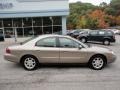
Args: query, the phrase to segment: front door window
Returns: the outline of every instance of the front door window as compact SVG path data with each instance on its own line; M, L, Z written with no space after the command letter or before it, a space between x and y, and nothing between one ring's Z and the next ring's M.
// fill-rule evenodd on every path
M60 43L60 47L63 48L78 48L79 46L79 44L72 40L67 38L61 38L59 39Z

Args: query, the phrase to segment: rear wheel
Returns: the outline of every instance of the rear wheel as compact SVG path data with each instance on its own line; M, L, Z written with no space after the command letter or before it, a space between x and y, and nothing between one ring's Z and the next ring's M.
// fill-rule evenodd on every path
M110 45L110 40L106 39L103 41L104 46L105 45Z
M106 61L104 57L99 55L92 57L90 60L89 64L90 68L94 69L95 70L102 70L100 69L104 68L105 64L106 66Z
M37 59L33 56L25 56L22 60L22 64L25 69L28 70L33 70L37 69L38 65L39 64Z
M88 42L87 41L87 39L85 38L81 38L80 41L84 43Z

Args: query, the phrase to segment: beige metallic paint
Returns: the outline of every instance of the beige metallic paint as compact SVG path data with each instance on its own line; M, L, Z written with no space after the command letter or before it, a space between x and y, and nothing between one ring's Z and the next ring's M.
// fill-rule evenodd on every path
M41 63L87 63L92 56L96 54L101 54L105 56L106 56L108 64L109 63L114 62L116 58L115 54L111 51L108 49L100 47L86 47L81 49L77 48L55 48L47 47L49 48L43 47L39 47L35 46L35 44L38 40L49 37L61 37L68 38L77 42L80 42L78 41L77 40L67 36L55 35L43 35L23 45L13 46L11 47L7 47L11 50L11 54L6 54L5 52L4 57L6 60L14 62L19 63L21 58L25 55L32 55L36 57L39 61ZM82 44L81 41L80 43Z

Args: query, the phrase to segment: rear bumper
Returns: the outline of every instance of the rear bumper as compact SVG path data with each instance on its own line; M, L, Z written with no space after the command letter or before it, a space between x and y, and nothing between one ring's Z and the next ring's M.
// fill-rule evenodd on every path
M10 54L4 54L4 59L11 62L19 63L19 61L18 57L15 56Z
M111 39L111 42L114 43L116 42L116 39Z

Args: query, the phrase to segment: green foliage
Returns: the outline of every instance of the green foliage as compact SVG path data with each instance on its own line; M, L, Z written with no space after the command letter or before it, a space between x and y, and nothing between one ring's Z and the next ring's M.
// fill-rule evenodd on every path
M110 7L114 9L115 11L115 15L120 15L120 0L112 0L110 4Z
M110 26L120 25L120 0L112 0L110 4L108 4L104 2L99 5L101 6L95 6L89 3L81 3L83 2L71 3L70 6L70 14L67 19L67 25L69 29L84 28L88 28L93 29L106 27L106 29L109 25ZM100 9L102 13L103 11L103 15L101 15L101 17L96 19L92 17L96 16L94 14L91 18L90 14L98 10L98 13L97 13L99 17L99 11Z

